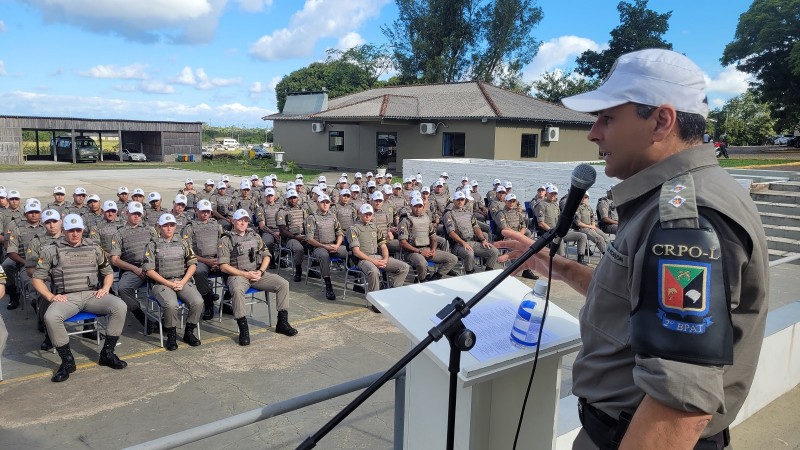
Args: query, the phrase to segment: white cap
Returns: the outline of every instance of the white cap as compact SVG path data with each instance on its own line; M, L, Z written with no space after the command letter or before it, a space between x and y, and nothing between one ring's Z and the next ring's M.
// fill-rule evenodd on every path
M295 186L296 185L304 185L304 183L303 178L299 177L294 181Z
M428 186L424 186L421 188L421 192L425 192L430 193L430 187Z
M392 186L385 184L382 186L382 190L385 195L391 195L392 193Z
M221 182L218 182L216 187L217 187L218 191L220 189L227 189L227 186L225 182L223 181L219 181Z
M379 173L375 175L375 178L378 179L378 178L383 179L384 177L384 175L382 175Z
M370 204L366 203L365 203L360 206L359 211L362 214L370 213L374 213L374 209L373 208Z
M453 201L460 199L466 199L466 198L465 194L461 191L457 191L453 193L452 198Z
M277 175L273 173L272 175L271 173L269 177L274 180L277 180L278 179Z
M320 190L319 186L314 186L312 189L312 193L317 195L318 196L323 194L323 192L324 191Z
M327 181L325 176L324 175L320 175L317 180L318 184L321 183L325 183Z
M298 197L298 196L297 192L293 189L291 189L286 192L286 196L287 198Z
M499 179L494 179L493 184L494 185L501 184L501 180Z
M398 182L396 183L394 183L393 186L394 189L402 189L402 184Z
M84 225L83 220L80 215L76 214L69 214L64 217L63 228L66 230L80 229L84 229Z
M177 224L177 222L173 214L169 213L163 213L159 218L158 224L161 226L165 225L169 223L173 223Z
M546 190L547 188L547 186L545 185L540 185L537 190L537 191L540 190Z
M240 190L246 190L244 189L250 190L251 188L251 184L249 180L247 179L242 179L240 182Z
M192 178L188 178L185 180L185 184L192 184L194 183Z
M117 189L117 195L123 194L125 193L129 193L128 187L122 186Z
M131 202L127 205L127 209L128 213L138 213L142 214L144 213L144 209L142 204L138 202L134 201L132 202Z
M411 205L414 206L420 205L424 205L424 202L421 196L412 196L411 201Z
M74 191L74 195L85 195L87 194L85 189L81 187L77 187Z
M346 188L344 188L339 191L340 196L347 195L352 195L350 190Z
M296 188L296 184L293 182L287 182L286 185L287 190L293 190Z
M65 194L66 192L65 188L62 186L57 186L53 188L53 193L56 194L56 193Z
M343 178L347 179L348 175L346 172L343 172L340 177Z
M7 195L8 199L12 199L16 198L17 199L21 199L21 195L20 195L19 191L15 190L9 190Z
M497 192L501 192L503 193L507 192L505 187L501 185L499 186L497 186L495 190L496 194Z
M210 201L206 199L201 199L203 200L198 201L196 208L199 211L212 211L212 205Z
M26 213L36 211L36 212L40 212L42 211L41 204L39 200L34 198L31 198L27 199L25 204L24 211Z
M413 183L414 179L413 177L406 177L404 180L404 184L407 183Z
M132 196L141 195L141 196L145 196L143 189L139 188L135 188L132 193Z
M515 202L517 198L515 194L513 193L509 194L508 194L505 199L506 202L514 200Z
M234 212L233 217L234 220L238 220L244 218L250 218L250 216L247 210L241 209L239 209Z
M209 185L214 186L217 184L211 179L207 179L204 184L205 185Z
M320 190L324 190L327 189L327 186L325 182L320 182L318 185L318 186Z
M370 187L375 187L377 186L375 182L376 181L371 180L369 181L368 181L367 185L368 189Z
M355 178L363 178L362 173L360 172L355 172L354 177Z
M351 192L360 192L361 189L359 185L357 184L352 184L350 188Z
M104 211L108 211L113 210L117 211L118 209L116 202L112 201L113 200L109 200L104 202L102 208Z
M419 173L414 177L416 181L420 181L421 183L422 179L422 175Z
M269 187L265 189L264 194L265 196L272 195L274 196L275 194L275 190L271 187Z
M157 192L151 192L147 197L147 202L149 203L153 201L156 201L161 200L161 197L159 193Z
M464 181L469 181L469 178L466 176L462 177L461 179L462 183Z
M646 49L625 54L617 58L604 82L595 90L562 99L562 103L569 109L584 112L593 112L611 108L630 102L653 106L671 104L677 111L698 114L706 118L709 112L706 94L706 84L703 72L696 64L682 54L667 49Z
M254 180L258 180L260 179L258 175L257 174L253 174L250 176L250 180L252 181Z
M558 193L558 188L555 186L548 186L546 190L547 194L554 193Z
M101 202L100 201L100 197L94 193L87 198L87 203L93 201Z
M327 195L323 193L318 196L317 201L319 203L326 201L330 202L330 197Z
M0 189L0 198L7 198L8 194L7 193L4 189Z
M44 223L50 220L54 220L59 221L61 220L61 217L58 211L53 209L50 209L46 210L42 213L41 222Z
M304 177L305 176L301 173L299 173L296 175L296 179L297 178L303 179Z
M434 184L436 185L434 186L440 187L438 186L443 186L444 184L445 183L441 180L437 180Z
M367 172L366 175L366 177L374 177L373 173L371 172Z
M271 187L273 186L273 182L271 178L267 177L265 177L263 181L263 185L266 187Z
M186 205L188 204L188 200L186 196L182 194L177 194L175 198L174 199L174 203L177 204L181 204Z
M344 183L348 182L348 181L347 177L343 177L345 176L339 178L338 183Z
M473 179L470 183L471 186L478 186L478 181Z
M384 197L382 193L377 191L372 194L371 199L372 201L379 200L384 200Z
M222 175L221 179L219 180L224 181L230 181L230 179L229 175Z
M448 173L446 172L442 172L440 176L441 177L449 177Z
M390 173L385 173L384 178L393 178L393 175Z
M508 189L512 188L512 182L508 181L506 181L504 185L505 188Z

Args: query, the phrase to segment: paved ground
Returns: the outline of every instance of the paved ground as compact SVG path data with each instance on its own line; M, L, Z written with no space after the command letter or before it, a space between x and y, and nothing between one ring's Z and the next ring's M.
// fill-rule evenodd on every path
M35 321L22 311L0 309L11 336L2 361L5 380L0 385L0 448L57 448L62 449L121 448L229 416L388 368L407 350L407 341L385 318L364 308L365 300L359 293L341 300L341 284L337 282L338 302L325 302L317 279L308 284L291 282L291 320L301 333L292 339L277 335L265 326L266 310L259 304L251 323L254 330L253 344L245 349L235 344L235 322L228 316L221 322L205 322L201 325L203 345L194 349L182 344L177 352L164 352L155 336L144 337L129 319L117 352L131 364L125 370L115 371L95 365L98 349L94 343L78 338L70 340L80 368L66 383L56 384L48 381L59 360L55 354L38 350L42 337L35 329ZM4 174L3 185L19 187L24 196L39 195L45 200L56 181L71 188L79 184L107 199L120 184L165 192L177 190L186 176L204 180L208 174L169 170L116 171ZM293 448L345 405L350 395L193 444L189 448ZM334 431L317 448L391 448L393 400L393 385L389 384ZM800 419L791 409L800 398L797 388L733 431L736 448L800 448ZM797 299L797 266L785 265L771 270L771 309ZM584 301L561 283L555 283L551 294L555 303L575 315ZM566 371L562 390L566 396L571 381ZM564 368L571 369L572 358L565 358Z

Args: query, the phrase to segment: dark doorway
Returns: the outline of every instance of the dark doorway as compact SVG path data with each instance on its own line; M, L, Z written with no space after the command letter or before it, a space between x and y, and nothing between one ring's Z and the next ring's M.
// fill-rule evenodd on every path
M397 132L377 132L376 137L376 148L377 164L379 167L393 165L396 163Z

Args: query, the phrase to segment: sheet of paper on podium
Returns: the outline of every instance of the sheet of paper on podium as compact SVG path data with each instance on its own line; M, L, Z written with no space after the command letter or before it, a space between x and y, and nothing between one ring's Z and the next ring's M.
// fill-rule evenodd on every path
M481 362L517 352L530 352L535 351L535 347L529 350L523 350L513 345L510 340L511 329L516 316L516 308L512 302L508 300L478 304L463 321L464 325L476 334L476 344L470 352L471 355ZM545 329L542 334L542 343L546 344L551 341L555 340L555 336L548 332L545 320ZM431 321L437 325L442 321L438 316L432 316Z

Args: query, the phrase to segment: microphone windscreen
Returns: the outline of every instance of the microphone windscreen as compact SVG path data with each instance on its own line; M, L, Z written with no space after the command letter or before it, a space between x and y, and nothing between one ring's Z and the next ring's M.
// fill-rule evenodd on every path
M575 167L572 173L571 186L583 190L588 190L595 183L597 174L595 168L588 164L583 163Z

